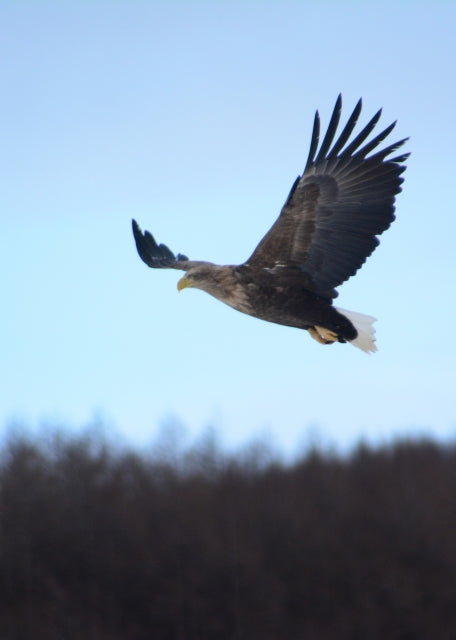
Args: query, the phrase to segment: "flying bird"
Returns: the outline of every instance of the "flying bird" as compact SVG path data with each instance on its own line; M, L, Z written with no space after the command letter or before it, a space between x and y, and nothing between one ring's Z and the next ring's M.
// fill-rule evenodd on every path
M389 157L406 142L407 138L378 149L394 128L395 122L364 144L380 119L381 108L351 141L363 105L360 99L339 136L335 139L341 115L342 100L339 94L325 135L320 146L320 119L318 110L315 115L309 153L303 174L296 179L277 220L259 243L253 253L243 264L222 266L208 262L189 260L183 253L175 255L165 244L158 244L148 231L142 232L136 221L132 221L133 232L139 257L151 268L170 268L186 271L177 286L179 291L187 287L199 288L239 311L273 323L304 329L321 344L350 343L368 353L376 351L374 323L376 319L371 316L338 308L332 304L338 294L335 289L355 273L379 244L378 236L388 228L395 218L395 197L400 191L408 153Z

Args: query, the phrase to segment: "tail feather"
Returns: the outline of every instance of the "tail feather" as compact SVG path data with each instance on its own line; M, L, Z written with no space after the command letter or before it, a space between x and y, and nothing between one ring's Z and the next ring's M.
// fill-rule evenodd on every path
M369 353L377 351L377 348L375 344L375 329L372 324L377 320L374 317L363 314L357 312L349 311L340 308L336 308L339 313L340 313L350 320L358 332L358 336L353 340L349 342L353 345L365 352Z

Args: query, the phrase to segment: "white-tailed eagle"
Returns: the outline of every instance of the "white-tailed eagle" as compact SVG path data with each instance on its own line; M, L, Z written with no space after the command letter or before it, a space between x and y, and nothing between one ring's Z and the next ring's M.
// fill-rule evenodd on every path
M175 255L166 245L157 243L148 231L143 233L134 219L133 232L139 256L151 268L176 268L187 273L178 281L178 288L195 287L203 290L239 311L270 322L305 329L320 343L349 342L366 352L376 351L373 323L375 318L335 307L332 300L338 295L335 289L356 272L379 244L378 236L388 228L395 218L395 197L401 190L402 177L408 153L390 157L408 138L401 140L378 150L378 146L393 130L395 122L362 146L375 127L381 115L380 109L362 130L350 141L362 107L359 101L338 138L334 141L341 114L342 99L339 95L326 133L319 149L320 117L316 111L309 154L303 174L296 179L278 218L247 261L239 265L220 266L209 262L190 260L182 254Z

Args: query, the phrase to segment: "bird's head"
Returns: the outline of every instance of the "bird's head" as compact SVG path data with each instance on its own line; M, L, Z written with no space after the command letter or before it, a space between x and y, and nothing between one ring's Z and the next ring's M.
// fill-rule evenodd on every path
M177 287L179 291L189 287L201 289L214 296L223 299L226 297L226 289L232 281L232 275L230 267L216 265L209 263L205 263L194 266L192 266L178 282Z
M211 286L219 282L221 274L219 272L222 268L210 263L201 263L190 267L182 278L178 281L177 288L180 291L188 287L199 288L207 291Z

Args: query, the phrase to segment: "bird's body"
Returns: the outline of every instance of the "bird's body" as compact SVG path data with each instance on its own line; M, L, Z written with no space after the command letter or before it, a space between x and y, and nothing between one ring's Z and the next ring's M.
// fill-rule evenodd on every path
M392 130L393 124L360 149L380 118L380 110L351 143L347 144L361 111L360 100L337 141L333 142L341 111L341 99L339 95L326 135L316 156L319 138L319 115L315 116L310 152L304 173L296 179L278 219L245 263L235 266L222 266L200 261L192 261L180 254L176 256L164 245L158 245L149 232L143 233L133 220L133 231L139 256L151 268L177 268L186 272L178 285L179 290L189 286L201 289L239 311L270 322L305 329L320 343L349 342L367 352L375 351L373 323L375 318L335 308L332 303L337 294L335 288L356 272L378 244L377 236L389 227L394 218L394 199L400 188L406 154L386 160L385 158L406 141L402 140L368 156Z
M302 329L308 329L315 326L322 326L334 332L344 340L356 339L356 334L350 321L325 299L303 286L303 275L297 267L276 266L275 268L264 268L258 271L251 268L248 264L236 266L226 266L210 265L210 275L203 266L188 270L190 274L181 280L180 289L190 286L201 288L214 297L242 312L266 321ZM192 281L191 285L187 284L187 280ZM205 286L198 286L201 281Z

